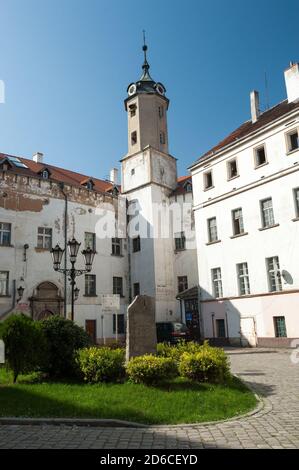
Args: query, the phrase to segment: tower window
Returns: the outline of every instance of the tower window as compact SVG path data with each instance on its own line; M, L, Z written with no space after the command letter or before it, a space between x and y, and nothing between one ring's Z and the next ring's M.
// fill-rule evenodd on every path
M164 115L164 108L163 106L159 106L158 109L159 116L161 119Z
M131 133L131 145L135 145L137 142L137 133L138 132L134 131Z
M130 117L134 117L136 115L136 111L137 107L135 103L133 105L132 103L129 107L130 115Z
M160 132L160 144L165 144L165 136L164 132Z
M135 169L133 169L135 168L131 169L131 175L132 177L135 173Z

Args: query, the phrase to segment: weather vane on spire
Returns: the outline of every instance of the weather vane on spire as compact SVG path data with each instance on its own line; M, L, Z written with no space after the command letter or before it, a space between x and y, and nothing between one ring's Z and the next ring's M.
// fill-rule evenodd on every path
M145 30L143 30L143 46L142 48L144 52L144 63L148 65L147 63L147 59L146 55L147 47L145 37Z

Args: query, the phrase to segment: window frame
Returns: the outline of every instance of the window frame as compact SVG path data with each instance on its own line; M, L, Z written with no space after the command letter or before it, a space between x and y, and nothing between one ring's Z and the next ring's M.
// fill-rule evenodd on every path
M251 294L250 285L249 272L248 267L248 263L246 262L240 262L242 263L237 263L236 267L237 271L238 287L240 297L241 296L245 295L249 295ZM245 273L244 270L244 265L245 267ZM241 270L241 266L242 268L242 273Z
M133 297L137 297L135 296L140 295L140 283L138 282L134 282L133 285ZM137 288L138 293L136 293L136 288L138 285L138 290Z
M208 243L214 243L218 241L219 241L218 235L217 224L217 220L216 216L212 217L207 219L208 238ZM212 236L213 230L210 230L214 228L216 233L216 238L214 239L212 239ZM215 220L215 227L211 227L211 225L210 224L212 220Z
M122 256L122 239L117 237L112 237L111 242L111 255L114 256ZM118 250L116 249L117 247L119 248L119 253L117 253Z
M184 276L177 276L177 279L178 293L180 293L188 289L188 276L186 275L182 275ZM181 288L182 287L184 288Z
M298 150L299 150L299 128L297 127L294 128L285 133L286 145L287 150L287 154L289 154ZM292 149L290 147L291 141L290 136L294 134L297 133L297 147Z
M116 295L120 295L120 297L124 297L123 292L123 277L119 276L113 276L113 294ZM120 282L120 285L117 285L118 282ZM119 288L120 286L120 290Z
M8 297L9 295L9 271L3 270L1 270L0 273L0 286L1 286L3 282L5 289L5 293L1 293L2 289L1 287L0 290L0 297ZM1 279L1 275L4 274L6 275L6 279Z
M132 249L133 253L136 253L141 251L141 244L140 237L139 235L137 236L132 238Z
M222 298L223 296L223 291L222 276L221 267L211 268L212 289L213 295L216 298ZM217 272L220 273L220 278L219 276L217 277L214 276L215 272L217 275ZM217 293L218 291L218 294L222 294L221 295L217 295Z
M132 146L136 145L138 140L137 137L137 131L135 130L136 131L132 131L131 134L131 146Z
M261 220L262 224L262 228L269 228L275 226L275 219L273 205L273 201L272 197L268 197L261 200L260 201ZM267 224L266 222L266 218L265 213L266 215L266 210L269 211L269 208L265 208L264 210L263 204L268 201L271 201L271 217L270 215L269 220L271 219L273 223Z
M12 224L11 223L5 222L0 222L0 246L11 246ZM4 238L4 234L8 234L9 235L8 239L9 238L8 242L6 243L3 242ZM8 226L7 230L6 228L5 230L4 226Z
M295 187L297 188L293 188L293 194L295 210L295 216L297 220L299 217L299 187Z
M92 250L96 251L96 234L93 232L84 232L84 245L86 250L89 246ZM87 246L86 239L86 235L92 235L92 246L88 245Z
M49 251L52 249L53 235L53 231L51 227L45 227L39 226L37 229L37 248L40 249ZM46 240L47 240L50 239L50 245L48 248L46 245ZM50 235L45 233L46 230L48 230L52 233ZM43 239L42 240L41 246L40 243L39 239ZM40 230L43 230L43 233L40 232Z
M282 285L282 279L280 265L279 260L279 256L273 256L271 257L267 257L266 260L267 278L268 280L268 288L269 292L280 292L283 290ZM271 270L270 264L270 260L272 260L273 267ZM274 279L274 283L273 285L273 281ZM271 287L275 287L274 289Z
M118 319L117 324L117 332L118 336L120 333L121 335L125 334L125 315L120 313L113 313L113 317L112 334L116 335L116 315ZM121 317L121 322L119 321L120 319L119 317ZM123 331L120 331L121 330Z
M213 173L212 169L210 170L208 170L203 173L203 177L204 189L205 191L213 188L214 186ZM208 175L210 175L211 181L211 185L209 185L207 184L208 180Z
M260 145L259 145L253 149L254 155L254 168L256 169L261 167L267 164L268 162L266 148L266 144L262 144ZM258 164L257 162L257 158L258 152L262 147L264 149L265 161L262 163Z
M186 240L185 233L186 232L182 231L174 234L175 244L175 251L182 251L186 249ZM181 235L179 237L175 236L177 235Z
M241 235L245 233L244 225L243 212L242 207L238 207L240 208L233 209L231 212L232 221L233 235L234 236ZM235 220L234 215L237 211L240 211L241 213L241 218L236 219ZM236 232L236 221L239 220L242 222L239 222L239 232Z
M238 162L236 157L233 158L226 162L227 168L227 180L229 181L239 176ZM235 163L236 170L236 174L232 175L231 174L231 167L232 163Z
M97 275L88 273L89 274L85 274L84 281L85 279L84 290L84 296L87 297L95 297L97 296L96 289L96 276ZM92 285L92 289L91 287Z
M287 330L286 325L285 316L281 315L279 316L273 316L274 332L276 338L283 338L281 337L287 338ZM283 319L283 327L281 330L281 325L278 325L278 320L280 320ZM284 331L285 334L278 334L282 331Z

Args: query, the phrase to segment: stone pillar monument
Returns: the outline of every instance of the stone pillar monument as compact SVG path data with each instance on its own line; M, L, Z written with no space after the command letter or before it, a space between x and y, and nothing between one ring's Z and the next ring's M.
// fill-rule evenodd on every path
M128 362L131 357L140 356L144 354L155 354L156 352L157 339L156 334L155 311L155 303L154 298L146 295L138 295L128 307L127 316L126 353L126 361Z

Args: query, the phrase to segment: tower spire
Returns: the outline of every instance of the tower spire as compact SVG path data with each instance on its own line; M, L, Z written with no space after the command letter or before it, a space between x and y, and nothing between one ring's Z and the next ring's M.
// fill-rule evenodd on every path
M146 44L145 34L145 30L143 30L143 45L142 49L144 53L144 62L142 66L143 72L142 77L139 79L142 81L153 81L149 73L149 70L150 66L147 60L147 50L148 48Z

